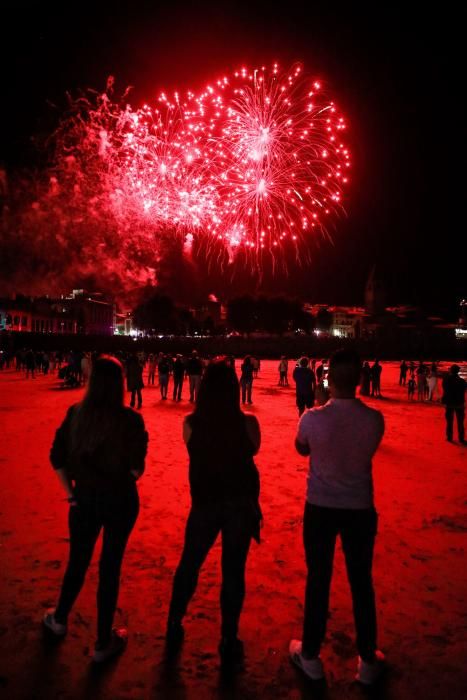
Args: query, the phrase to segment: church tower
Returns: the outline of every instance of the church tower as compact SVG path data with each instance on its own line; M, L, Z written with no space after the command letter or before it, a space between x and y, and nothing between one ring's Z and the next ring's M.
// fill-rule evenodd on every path
M368 314L375 315L382 313L385 308L386 296L384 286L381 280L376 276L376 266L373 266L367 281L365 291L365 309Z

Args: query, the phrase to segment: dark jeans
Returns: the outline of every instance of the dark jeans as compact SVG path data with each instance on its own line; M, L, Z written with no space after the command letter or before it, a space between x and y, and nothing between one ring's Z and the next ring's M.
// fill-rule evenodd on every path
M97 595L98 622L97 627L97 642L104 646L109 642L118 596L121 565L128 538L137 519L139 508L139 500L135 482L130 481L126 490L115 493L101 493L89 490L84 491L76 490L78 505L70 507L69 516L70 546L69 558L55 615L58 622L65 623L73 605L83 585L86 574L100 530L103 528L103 542L99 565L99 581Z
M306 408L312 408L314 404L314 395L315 394L311 393L307 395L297 394L296 399L296 404L298 408L299 416L301 416Z
M135 400L137 394L138 400L138 407L142 407L142 395L141 388L136 388L138 389L133 389L131 392L131 397L130 406L133 407L135 406Z
M149 369L148 374L148 385L150 384L154 385L155 381L155 369Z
M206 507L192 506L186 525L185 540L182 556L174 577L172 596L169 613L169 622L180 622L186 613L187 607L196 589L200 569L217 538L218 534L222 532L222 581L221 594L222 636L232 638L237 636L239 620L245 593L245 567L252 534L251 521L242 506L233 505L227 506L218 505Z
M446 435L449 440L453 440L453 435L454 415L456 415L457 422L458 436L459 441L463 441L465 436L464 433L464 418L465 410L463 406L446 406L445 412L446 422Z
M201 381L201 375L189 375L190 402L196 402L198 395L200 385Z
M166 398L167 396L168 387L169 379L169 375L167 374L160 374L159 372L159 384L162 398Z
M377 529L377 514L374 509L356 510L328 508L312 505L307 502L305 507L304 522L304 543L308 572L306 586L303 637L303 650L305 655L311 658L318 655L325 636L329 602L329 596L336 539L340 534L346 564L347 574L351 590L358 652L363 659L370 662L374 659L374 653L376 649L376 618L375 599L372 580L372 563L374 543Z
M174 374L173 379L173 399L180 400L181 400L182 389L183 385L183 381L184 377L182 376L180 377Z
M252 385L253 381L242 380L240 381L241 389L241 393L242 403L246 402L251 403L252 401L251 397L252 393Z

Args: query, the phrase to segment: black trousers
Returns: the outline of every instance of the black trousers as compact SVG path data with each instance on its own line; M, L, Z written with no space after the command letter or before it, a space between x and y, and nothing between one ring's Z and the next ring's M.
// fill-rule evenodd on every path
M253 381L240 380L241 391L241 395L242 403L246 402L251 403L252 401L252 387Z
M465 410L463 406L446 406L445 412L446 422L446 436L449 440L453 440L454 415L456 416L458 433L458 437L459 441L463 441L465 436L464 433L464 418Z
M173 377L173 399L180 400L181 400L181 397L184 377L182 375L181 377L174 374Z
M314 405L314 392L309 394L296 394L296 403L298 410L299 416L301 416L306 408L312 408Z
M377 529L377 512L373 509L357 510L328 508L312 505L307 502L305 507L303 535L308 572L306 584L303 636L303 651L306 656L313 657L318 655L325 636L329 604L329 596L336 539L340 534L346 564L347 574L351 590L358 652L363 659L370 662L374 659L377 633L375 599L372 580L372 565L374 542Z
M70 548L69 558L55 615L56 620L64 624L83 585L85 577L99 533L103 528L103 542L99 565L99 581L97 595L98 620L97 625L97 643L105 646L109 642L118 596L121 565L128 538L136 521L139 510L139 501L136 485L133 481L129 481L127 490L116 493L101 493L89 490L76 490L78 505L70 507L69 516Z
M200 569L217 538L218 534L222 532L222 583L220 600L221 606L222 626L221 633L223 637L233 638L237 636L239 620L245 595L245 568L252 535L251 519L244 507L237 505L227 506L217 505L208 507L192 506L186 525L185 540L182 556L174 577L172 596L169 612L169 622L179 622L183 619L190 601L196 589Z
M130 406L134 408L135 402L135 398L137 394L138 400L138 407L142 407L142 393L141 388L136 388L138 389L133 389L131 392L131 397Z

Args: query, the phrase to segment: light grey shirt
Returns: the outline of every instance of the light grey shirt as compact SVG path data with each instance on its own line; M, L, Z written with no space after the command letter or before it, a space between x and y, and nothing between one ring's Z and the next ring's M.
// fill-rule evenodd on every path
M307 499L311 504L333 508L364 509L373 507L372 458L382 438L384 431L384 421L382 413L370 408L358 399L330 399L324 406L313 408L304 413L299 421L297 437L298 441L310 447L310 466L307 483Z

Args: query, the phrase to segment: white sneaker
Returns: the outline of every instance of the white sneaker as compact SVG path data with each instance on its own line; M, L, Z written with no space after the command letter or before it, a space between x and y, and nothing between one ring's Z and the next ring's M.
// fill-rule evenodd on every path
M320 657L316 657L312 659L307 659L302 656L302 641L298 640L291 640L289 647L289 653L291 661L307 675L311 680L320 680L324 678L324 669Z
M373 663L366 662L358 656L358 668L356 678L356 680L365 685L372 685L379 679L385 668L385 658L383 653L379 650L375 652L376 659Z
M55 610L51 608L44 616L42 621L44 626L47 630L51 632L57 637L64 637L67 632L67 625L59 623L55 620L55 615L54 617Z
M102 663L122 653L126 649L128 638L128 631L124 628L112 630L111 638L109 643L106 647L100 648L96 646L92 659L96 663Z

